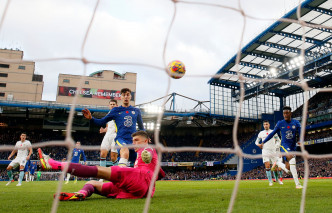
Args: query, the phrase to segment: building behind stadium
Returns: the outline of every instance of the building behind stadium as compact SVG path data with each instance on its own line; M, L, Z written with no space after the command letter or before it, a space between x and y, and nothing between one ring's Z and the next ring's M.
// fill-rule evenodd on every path
M102 71L97 71L87 76L82 80L83 76L79 75L59 74L56 98L56 103L71 104L75 95L78 93L79 97L76 104L87 105L107 106L111 99L120 100L120 92L122 88L127 88L131 89L132 93L131 105L135 105L136 83L137 74L128 72L123 74L108 70L100 70ZM44 84L42 75L35 74L35 62L31 61L23 61L23 51L8 49L0 49L0 58L5 58L4 62L0 62L0 100L17 101L43 102L42 97ZM81 89L78 89L80 83L83 83Z

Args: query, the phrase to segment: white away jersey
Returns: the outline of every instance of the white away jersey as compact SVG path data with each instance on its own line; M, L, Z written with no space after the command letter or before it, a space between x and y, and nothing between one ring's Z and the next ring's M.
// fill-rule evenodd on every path
M15 146L16 150L17 148L17 157L20 158L25 158L27 157L29 152L29 147L30 149L31 145L30 141L26 140L22 143L21 141L17 141L16 145Z
M264 144L263 149L271 150L275 151L276 149L276 148L280 146L280 140L277 134L275 134L274 137ZM265 140L265 138L274 130L268 129L270 130L264 130L259 133L257 138L255 142L256 146L257 145L261 142Z
M116 130L116 126L114 120L112 120L108 122L107 125L107 130L106 134L108 135L112 134L116 134L117 128Z

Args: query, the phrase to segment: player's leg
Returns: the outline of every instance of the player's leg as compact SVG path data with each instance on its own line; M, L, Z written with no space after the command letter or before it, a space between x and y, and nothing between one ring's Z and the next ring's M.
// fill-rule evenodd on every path
M109 151L111 147L111 143L110 138L108 134L106 134L103 139L101 144L100 153L100 166L105 167L106 167L106 159L108 154L108 150Z
M106 162L108 151L107 149L101 149L100 152L100 166L105 167L106 167Z
M110 198L111 197L115 198L116 196L119 192L120 191L118 187L111 182L103 183L99 181L94 181L94 180L86 183L81 190L80 190L76 193L70 193L62 192L58 198L62 201L76 201L74 200L82 201L89 197L94 193Z
M70 173L67 173L66 179L64 180L66 180L65 184L68 184L70 179L71 175Z
M278 167L278 168L277 172L278 170L279 179L281 182L281 184L283 180L282 175L282 169ZM280 183L280 182L279 181L279 183Z
M128 140L123 139L121 138L117 138L115 142L117 142L115 143L121 147L120 150L120 159L118 163L119 166L122 167L126 167L128 162L129 156L129 149L126 147L122 147L127 144L132 144L132 141L128 139Z
M102 167L106 167L107 165L106 166L107 160L106 162L108 153L111 148L111 140L110 136L106 133L106 135L105 135L101 144L100 155L100 166ZM98 180L102 182L103 182L103 179ZM114 139L113 137L112 140Z
M78 163L69 163L68 168L68 173L69 173L76 176L83 177L94 177L101 178L106 180L110 180L111 172L111 171L110 167L90 166L83 165ZM59 169L63 171L67 164L67 162L59 162L54 160L47 155L43 154L40 148L39 147L38 152L38 153L40 160L41 165L43 169L52 169L57 170Z
M115 138L112 138L110 150L111 152L110 151L111 166L117 165L118 153L118 149L115 148Z
M5 185L7 186L14 181L13 179L13 175L12 170L15 164L14 165L12 161L8 166L6 170L7 170L7 174L9 179L9 182Z
M25 163L22 165L21 163L20 167L19 180L19 181L17 185L15 186L21 186L24 175L24 171Z
M117 164L118 154L117 150L113 151L111 151L110 155L111 161L113 165L112 166Z
M122 147L120 150L120 159L118 165L122 167L126 167L128 162L129 156L129 149L125 147Z
M270 154L265 150L263 148L262 152L263 160L263 164L264 162L267 177L269 182L269 186L272 186L273 184L271 171L270 164L270 157L266 155Z
M290 155L286 155L286 157L288 161L290 166L290 170L294 180L296 187L297 188L302 188L298 179L298 176L296 168L296 160L295 156Z
M287 173L290 173L289 168L290 170L289 165L287 161L285 162L286 164L283 163L282 160L283 157L279 157L281 158L278 158L276 165ZM288 151L282 146L280 146L280 151L283 153L288 153Z
M268 161L266 162L264 162L265 167L266 171L266 174L269 182L269 186L272 186L273 184L271 171L270 166L270 162Z

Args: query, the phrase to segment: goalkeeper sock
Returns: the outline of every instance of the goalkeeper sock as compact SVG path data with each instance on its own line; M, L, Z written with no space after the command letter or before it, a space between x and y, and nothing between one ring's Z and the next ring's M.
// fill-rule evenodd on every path
M82 165L78 163L69 163L68 171L66 171L72 175L73 175L81 177L97 177L98 170L97 166L90 166ZM50 158L48 161L52 168L56 170L59 169L64 170L65 166L66 166L67 162L59 162L54 160Z
M300 185L298 178L298 176L296 168L296 162L295 158L293 158L289 161L290 165L290 170L292 174L294 181L296 185Z
M280 181L282 181L282 170L278 171L278 173Z
M278 172L276 171L273 172L275 177L276 182L278 182L279 178L278 176Z
M106 158L100 158L100 166L102 167L106 167Z
M24 175L24 170L20 170L19 177L19 182L21 185Z
M270 183L272 182L272 175L270 169L271 168L267 169L266 170L267 177Z
M79 193L83 194L87 197L89 197L94 193L95 189L93 185L91 184L85 184L81 190L80 189Z
M12 181L13 179L12 170L8 170L10 171L7 171L7 174L9 178L9 181Z

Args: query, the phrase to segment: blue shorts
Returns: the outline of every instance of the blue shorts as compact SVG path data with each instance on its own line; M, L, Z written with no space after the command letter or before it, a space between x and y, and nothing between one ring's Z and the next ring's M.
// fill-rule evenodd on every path
M282 143L280 147L280 151L282 152L289 153L287 152L292 152L296 151L296 144L293 145L289 144Z
M36 170L30 170L30 174L33 175L34 175L35 171Z
M125 139L127 138L120 138L116 137L115 140L116 145L120 146L121 147L125 145L131 145L132 143L132 138L128 139L129 138Z

